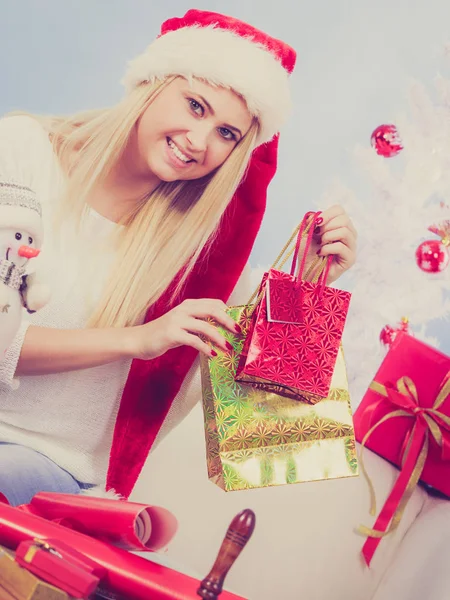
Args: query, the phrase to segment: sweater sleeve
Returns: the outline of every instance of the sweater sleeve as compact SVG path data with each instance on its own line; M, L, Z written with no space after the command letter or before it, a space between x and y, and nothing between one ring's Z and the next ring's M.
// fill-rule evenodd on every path
M47 135L39 123L30 116L15 116L0 118L0 182L12 182L27 186L35 191L38 179L42 176L44 153L49 151L50 146ZM19 381L15 376L15 372L26 333L30 323L26 318L24 310L24 318L16 335L0 362L0 387L8 389L17 389Z

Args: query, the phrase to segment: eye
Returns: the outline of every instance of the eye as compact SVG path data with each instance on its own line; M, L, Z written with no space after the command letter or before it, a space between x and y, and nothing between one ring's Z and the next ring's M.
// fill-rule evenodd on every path
M218 129L219 132L222 137L227 140L237 141L237 137L236 136L232 131L227 128L222 127Z
M30 245L33 244L33 239L34 238L30 237L28 238L28 242Z
M20 232L16 232L15 235L15 239L19 241L22 239L22 234Z
M202 117L205 111L204 107L197 101L191 98L188 99L192 111L196 114Z

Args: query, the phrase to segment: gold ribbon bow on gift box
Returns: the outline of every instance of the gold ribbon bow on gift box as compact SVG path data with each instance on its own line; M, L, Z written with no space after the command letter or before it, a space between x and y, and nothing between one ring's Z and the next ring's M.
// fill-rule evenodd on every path
M417 389L411 378L405 376L398 380L396 386L385 385L373 380L369 388L389 401L399 409L388 413L369 430L362 440L360 462L362 471L369 485L371 501L370 514L375 515L376 509L376 502L374 486L365 468L362 453L368 439L377 428L388 420L397 417L409 417L414 419L413 427L403 447L401 462L401 472L373 527L359 526L358 531L368 537L362 551L368 566L381 539L381 538L394 531L400 523L403 513L423 470L428 453L430 433L441 449L442 460L450 460L450 417L438 410L450 393L450 370L444 378L432 407L428 408L420 405Z

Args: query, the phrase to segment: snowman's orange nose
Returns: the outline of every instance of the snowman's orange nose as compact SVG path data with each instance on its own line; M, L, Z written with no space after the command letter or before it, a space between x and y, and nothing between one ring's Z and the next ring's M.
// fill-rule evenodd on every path
M21 257L28 258L28 259L33 258L39 255L40 251L39 249L34 248L27 246L21 246L18 251L18 255Z

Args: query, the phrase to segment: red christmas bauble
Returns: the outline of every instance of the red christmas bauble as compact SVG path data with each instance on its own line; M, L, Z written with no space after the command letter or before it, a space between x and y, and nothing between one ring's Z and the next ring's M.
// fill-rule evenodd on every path
M419 268L425 272L435 273L443 271L446 268L450 261L450 256L446 246L441 240L429 240L420 244L416 251L416 261Z
M377 127L373 132L371 136L371 145L379 155L390 158L398 154L403 148L403 146L400 139L395 125L389 124L384 124Z
M395 339L398 333L402 331L407 333L411 335L411 331L409 329L409 321L407 317L403 317L398 327L394 327L387 325L381 330L379 338L382 343L386 346L390 346Z

